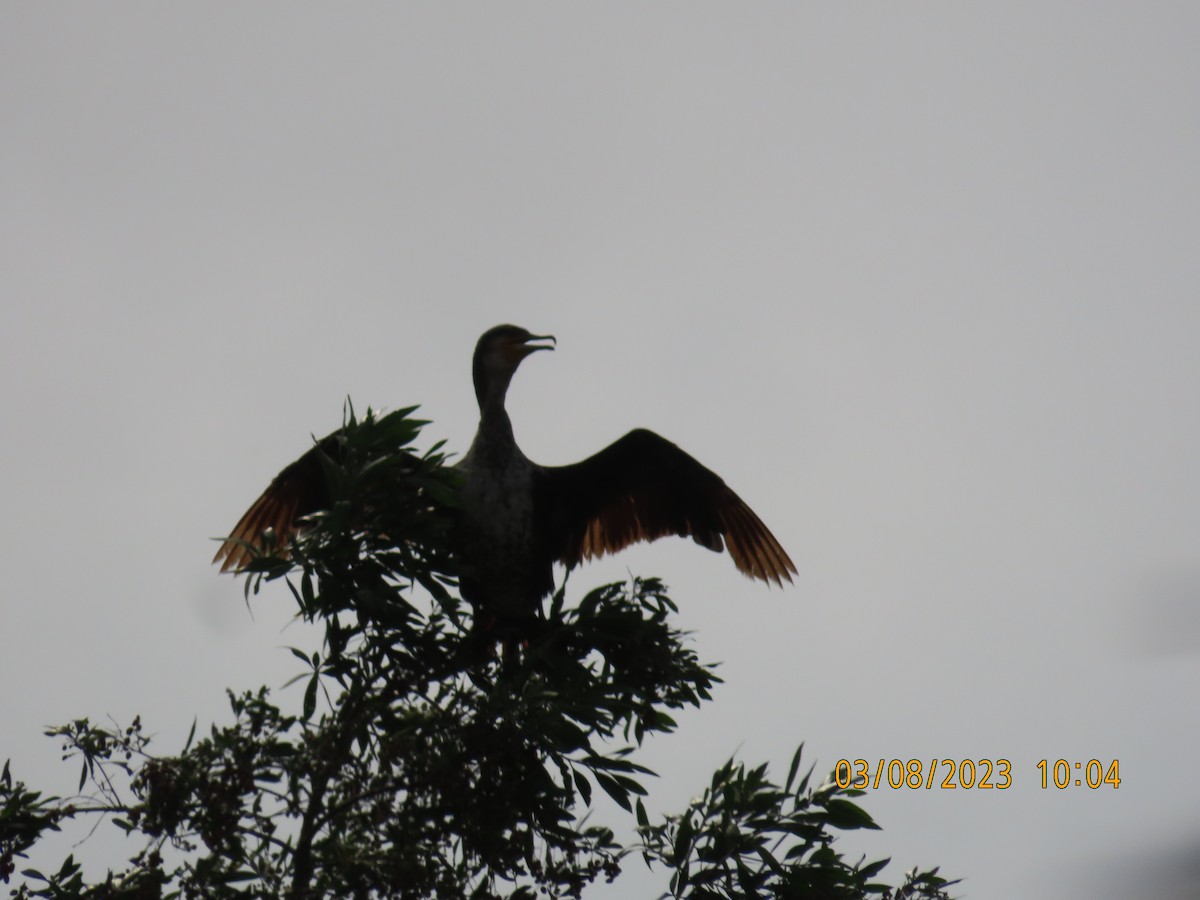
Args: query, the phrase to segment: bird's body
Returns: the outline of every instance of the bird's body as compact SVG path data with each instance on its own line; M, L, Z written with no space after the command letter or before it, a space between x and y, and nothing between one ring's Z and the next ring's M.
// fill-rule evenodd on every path
M481 425L480 431L467 454L457 467L462 474L462 515L457 538L460 563L460 587L462 595L478 607L485 607L495 615L513 618L529 615L532 610L531 597L543 598L553 587L552 573L548 566L537 566L539 543L535 509L535 483L538 467L524 456L514 441L492 440Z
M457 537L461 593L481 614L510 621L532 618L553 588L553 563L558 562L570 567L600 554L616 552L632 543L672 535L686 536L714 551L727 548L737 568L750 577L780 584L796 571L786 552L754 512L716 475L675 445L648 430L636 429L593 456L571 466L549 467L530 462L517 445L505 406L507 388L521 360L554 340L507 324L489 330L479 339L472 362L481 422L470 449L457 467L462 474L462 515ZM312 480L323 476L315 447L281 473L242 518L213 560L222 562L222 571L245 567L267 528L273 529L277 541L284 542L300 527L302 517L319 509L322 490Z

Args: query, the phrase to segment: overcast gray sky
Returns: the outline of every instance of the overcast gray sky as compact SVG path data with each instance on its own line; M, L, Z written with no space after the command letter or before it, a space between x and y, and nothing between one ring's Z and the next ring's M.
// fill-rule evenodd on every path
M824 772L840 758L1011 759L1009 791L875 791L864 802L885 830L845 841L848 852L892 856L891 879L910 866L940 864L973 900L1200 896L1194 695L1200 675L1200 353L1200 53L1200 7L1188 3L864 4L167 4L143 3L0 6L0 344L4 516L0 520L0 753L33 785L69 793L75 776L40 727L84 715L142 716L164 753L178 749L191 723L225 719L224 689L283 684L295 666L283 645L306 642L285 590L268 592L248 615L237 583L208 566L214 544L276 471L338 422L344 397L383 408L422 403L435 437L464 452L477 422L468 359L478 333L504 320L559 336L559 350L528 361L509 394L518 441L540 463L573 462L639 424L664 433L724 476L773 529L801 569L794 589L767 591L687 541L658 542L577 572L576 590L633 572L665 578L703 659L724 661L717 701L647 748L656 811L677 811L731 752L782 775L799 740ZM1041 790L1036 763L1044 758L1120 760L1120 790ZM660 885L635 859L626 878L592 896L652 896ZM94 864L119 864L121 847L94 841L77 852Z

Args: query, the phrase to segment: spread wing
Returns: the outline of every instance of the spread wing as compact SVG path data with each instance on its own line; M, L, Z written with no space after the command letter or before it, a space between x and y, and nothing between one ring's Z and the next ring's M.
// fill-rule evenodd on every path
M714 473L677 446L649 430L639 429L631 432L593 456L574 465L540 468L538 505L544 510L546 531L543 537L554 558L570 567L586 559L620 550L637 541L652 541L671 534L690 538L713 551L727 548L737 568L746 575L779 585L797 572L794 565L775 537L747 504Z
M336 456L340 449L339 432L335 432L314 445L308 452L282 470L241 518L213 557L213 563L221 563L221 572L241 570L256 557L255 548L261 549L264 544L264 531L274 530L274 547L286 547L291 538L299 531L303 517L328 507L330 500L325 474L321 461L321 454Z

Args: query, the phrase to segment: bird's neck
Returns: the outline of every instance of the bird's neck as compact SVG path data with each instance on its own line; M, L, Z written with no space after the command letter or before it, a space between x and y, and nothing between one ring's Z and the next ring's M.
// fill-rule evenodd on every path
M480 434L493 441L503 441L512 442L514 438L511 420L502 405L494 408L482 407L479 428Z
M510 419L505 408L505 399L511 376L500 375L489 380L485 384L477 386L477 395L480 411L480 420L479 433L488 440L513 442L513 431Z
M475 389L482 421L497 416L507 419L504 408L507 391L509 387L513 373L512 371L499 370L488 373L486 377L480 377L481 373L477 373L475 380Z

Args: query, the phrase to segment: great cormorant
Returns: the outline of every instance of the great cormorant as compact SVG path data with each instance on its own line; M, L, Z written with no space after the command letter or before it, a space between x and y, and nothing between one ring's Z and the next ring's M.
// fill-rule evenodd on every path
M686 536L713 551L728 550L736 567L746 575L779 585L797 572L791 559L761 520L722 479L671 442L648 430L637 428L597 454L570 466L541 466L527 459L515 442L504 399L512 377L522 360L536 351L553 349L554 337L535 335L515 325L501 325L486 331L478 341L473 358L473 381L480 409L480 424L470 449L461 461L463 510L458 543L461 594L479 610L508 620L531 617L553 588L552 566L556 561L570 568L586 559L618 551L637 541L652 541L668 535ZM224 571L243 568L254 556L248 545L259 546L266 528L273 529L276 544L283 547L301 526L303 517L329 504L319 453L335 444L331 435L281 472L244 515L214 557Z

